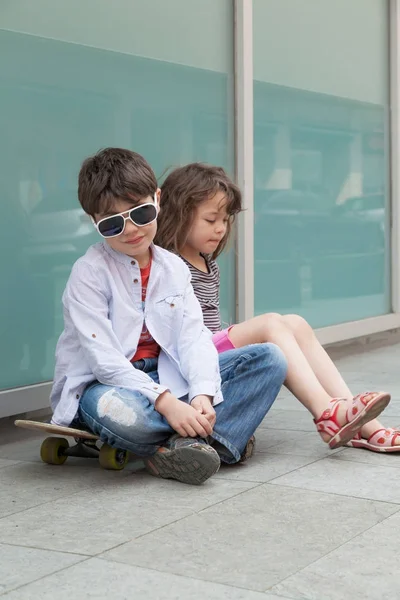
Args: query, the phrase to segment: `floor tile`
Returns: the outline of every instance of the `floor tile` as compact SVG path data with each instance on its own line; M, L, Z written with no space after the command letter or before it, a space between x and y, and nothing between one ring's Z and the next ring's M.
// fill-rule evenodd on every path
M0 544L0 594L33 581L37 579L86 559L86 557L72 554L52 552L33 548L25 548L19 546Z
M389 390L392 394L392 398L389 404L381 415L379 420L386 421L392 421L392 425L399 425L400 423L399 417L400 413L400 403L399 396L395 399L393 396L393 391Z
M304 567L393 513L398 506L274 486L265 484L192 516L107 552L103 557L139 566L156 564L158 570L178 574L191 573L193 577L255 590L263 591Z
M307 412L307 409L302 405L300 401L296 398L295 398L289 391L285 390L280 393L273 405L273 410L291 410L298 411Z
M66 465L58 466L21 462L1 469L0 502L0 518L60 498L65 498L86 488L97 489L97 486L103 488L113 487L115 483L129 475L125 472L118 472L104 471L97 465L93 465L93 468L82 465L77 461Z
M324 459L277 478L271 484L291 487L361 498L366 498L378 501L395 503L400 504L400 481L398 468L359 463L341 460L340 456Z
M243 464L222 466L220 470L215 477L221 479L249 481L264 483L273 479L279 476L290 472L313 462L315 459L311 457L297 456L287 456L264 452L254 455L250 460Z
M319 434L315 431L310 433L290 431L285 433L282 437L281 442L269 448L269 453L309 457L316 459L333 456L343 451L342 447L331 451L328 445L322 441Z
M295 597L291 597L287 596L283 597L282 595L270 594L269 592L265 592L267 593L264 593L264 600L302 600L300 599Z
M373 465L383 467L387 467L400 468L400 453L378 453L362 449L345 448L340 454L335 454L333 458L340 460Z
M186 598L193 600L272 600L276 597L223 585L192 579L188 577L162 573L149 569L125 565L94 558L85 562L45 578L4 596L4 600L55 600L70 600L76 598L102 600L154 600L179 600Z
M220 480L213 478L202 486L190 486L173 481L161 480L152 477L146 473L139 473L120 480L116 479L103 489L97 486L83 491L5 518L0 521L0 541L61 551L67 547L69 551L93 555L184 517L249 489L255 485L247 482Z
M266 427L258 429L255 434L256 440L256 453L265 452L273 447L283 443L288 439L288 434L286 429L270 429ZM309 434L305 432L301 431L291 431L290 436L289 436L291 440L300 440Z
M14 420L17 418L25 418L20 415L19 417L8 417L0 419L0 449L4 445L18 441L23 442L34 438L38 439L39 437L44 438L36 431L19 428L14 425Z
M40 447L43 440L43 435L41 438L25 439L21 439L0 445L0 458L5 459L32 462L37 462L41 463L40 454Z
M276 586L271 590L286 597L300 598L306 600L342 600L346 598L353 600L379 600L385 598L391 598L395 599L399 597L399 563L398 550L399 544L400 514L399 512L375 526Z
M16 461L4 459L0 459L0 468L5 467L7 467L18 463L20 461Z
M307 411L289 410L272 409L266 416L260 426L260 428L264 428L285 430L304 431L306 432L311 431L316 432L316 428L313 422L312 416Z

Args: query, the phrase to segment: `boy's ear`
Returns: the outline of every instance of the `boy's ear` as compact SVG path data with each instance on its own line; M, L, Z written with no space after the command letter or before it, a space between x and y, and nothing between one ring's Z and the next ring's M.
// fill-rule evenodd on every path
M160 211L160 207L161 193L161 189L159 188L158 187L156 191L157 203L157 208L158 212Z

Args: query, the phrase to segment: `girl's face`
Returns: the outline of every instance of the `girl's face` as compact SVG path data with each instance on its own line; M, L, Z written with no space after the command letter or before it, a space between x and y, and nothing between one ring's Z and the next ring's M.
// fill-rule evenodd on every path
M186 246L191 250L199 253L208 254L212 254L217 248L219 244L226 234L229 218L226 210L227 200L225 191L218 191L215 195L206 200L199 205L196 211L195 217L187 239Z

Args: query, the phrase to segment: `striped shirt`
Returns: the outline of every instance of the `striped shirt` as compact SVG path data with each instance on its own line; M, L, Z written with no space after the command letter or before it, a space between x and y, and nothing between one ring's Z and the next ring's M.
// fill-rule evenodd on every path
M204 255L202 255L206 263L208 271L207 273L200 270L191 264L185 259L181 257L188 267L192 277L191 282L196 296L200 304L203 314L204 324L213 334L221 330L221 321L219 305L219 297L220 275L218 264L213 260Z

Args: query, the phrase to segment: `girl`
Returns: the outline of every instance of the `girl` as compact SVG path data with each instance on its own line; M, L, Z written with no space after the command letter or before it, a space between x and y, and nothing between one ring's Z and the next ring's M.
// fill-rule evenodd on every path
M332 438L342 429L340 445L347 444L355 448L363 448L380 452L400 452L400 431L391 428L386 429L374 418L362 427L355 428L351 426L351 412L374 399L388 403L391 396L382 392L364 393L354 397L333 363L318 341L310 325L299 315L265 314L222 330L219 309L219 270L215 260L226 246L235 216L242 210L240 190L229 178L222 168L199 163L194 163L174 170L165 180L161 193L161 209L156 240L159 245L180 255L192 272L192 285L202 308L205 325L212 331L214 343L219 353L250 344L273 341L284 353L288 363L286 386L312 414L318 431L324 441L333 447Z

